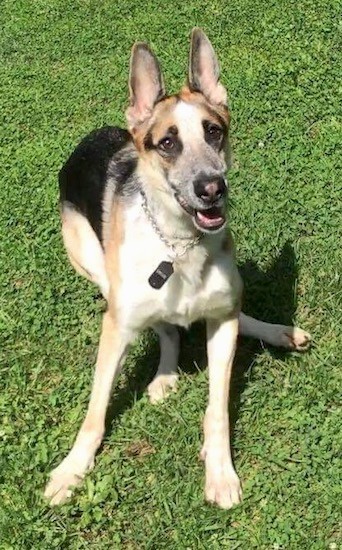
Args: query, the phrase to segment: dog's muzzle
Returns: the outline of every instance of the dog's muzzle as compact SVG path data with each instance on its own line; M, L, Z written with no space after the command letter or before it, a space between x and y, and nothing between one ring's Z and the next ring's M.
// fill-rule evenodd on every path
M196 209L188 204L188 203L177 191L174 196L179 204L187 214L191 216L196 227L203 232L214 232L223 228L226 222L225 205L221 197L218 202L223 204L217 204L201 209Z
M176 199L180 205L193 219L194 224L201 232L215 232L221 230L224 226L226 222L226 210L225 199L228 190L226 182L223 177L201 177L194 181L194 192L198 200L203 206L198 208L190 205L184 197L180 194L178 189L173 185L171 185Z

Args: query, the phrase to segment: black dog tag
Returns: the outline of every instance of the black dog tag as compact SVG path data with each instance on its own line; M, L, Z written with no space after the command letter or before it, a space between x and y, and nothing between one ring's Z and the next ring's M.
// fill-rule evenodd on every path
M151 275L148 280L149 284L155 289L160 289L170 277L174 271L172 262L164 261L159 264L157 268Z

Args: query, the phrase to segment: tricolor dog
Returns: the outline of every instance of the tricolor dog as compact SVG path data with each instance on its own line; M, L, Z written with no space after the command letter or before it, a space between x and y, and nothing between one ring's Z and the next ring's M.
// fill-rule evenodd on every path
M229 385L238 332L281 346L299 350L307 347L311 337L301 329L265 323L240 313L242 285L235 261L233 242L227 226L226 201L228 193L227 170L229 119L226 90L219 81L219 65L211 43L199 28L192 32L187 86L175 95L166 95L158 60L146 44L137 42L132 49L129 80L130 102L126 112L128 131L115 127L106 127L92 132L78 145L60 172L60 199L63 241L71 263L77 271L98 285L109 306L104 316L94 379L87 413L72 449L57 468L53 469L45 494L54 505L63 502L94 464L94 457L104 435L105 416L113 382L123 364L129 346L140 331L152 326L160 337L160 361L156 375L147 389L152 403L161 400L176 386L179 340L176 324L185 327L200 319L206 320L209 379L209 398L204 420L204 440L201 455L205 464L205 498L225 509L241 501L241 486L231 460L228 411Z

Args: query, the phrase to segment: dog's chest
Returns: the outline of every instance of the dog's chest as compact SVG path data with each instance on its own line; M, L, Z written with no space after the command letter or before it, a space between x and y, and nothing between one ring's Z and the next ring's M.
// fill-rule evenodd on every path
M239 276L233 258L223 251L216 251L213 255L211 248L202 243L192 248L182 257L173 263L174 272L160 289L153 288L147 281L162 261L172 261L168 247L162 242L151 226L137 217L126 228L124 241L120 249L120 287L119 292L120 316L123 322L136 329L152 325L160 321L186 326L201 318L219 318L227 315L236 308L239 301L241 288Z

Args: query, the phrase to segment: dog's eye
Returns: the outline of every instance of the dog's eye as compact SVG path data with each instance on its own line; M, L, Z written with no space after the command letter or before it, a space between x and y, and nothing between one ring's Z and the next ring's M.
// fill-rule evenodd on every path
M164 137L158 144L159 148L160 148L164 151L169 151L173 149L175 144L175 143L172 137Z
M208 136L210 136L210 138L216 141L219 141L221 138L223 134L223 132L222 128L214 124L208 124L208 125L205 129Z

